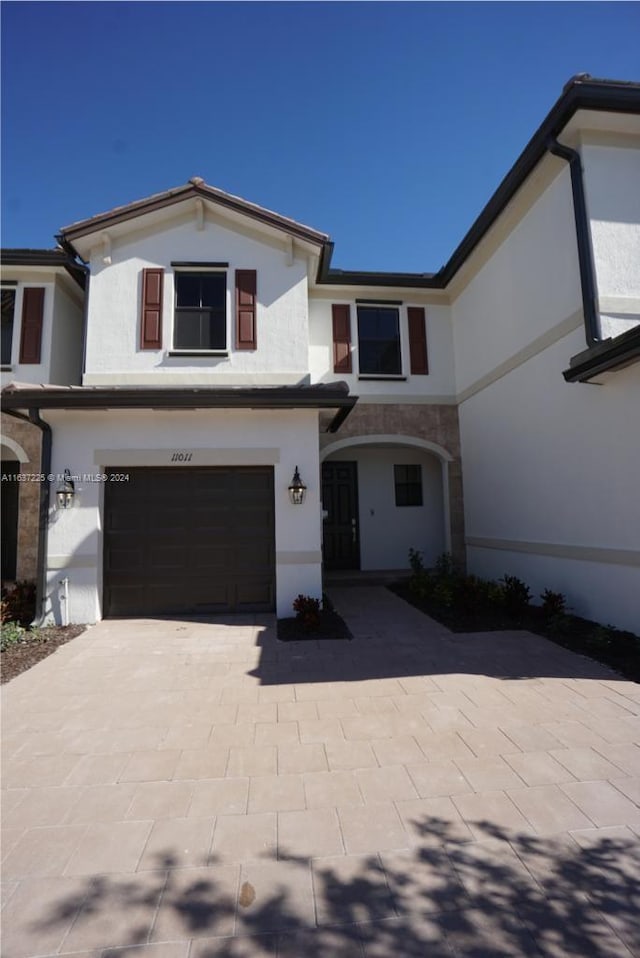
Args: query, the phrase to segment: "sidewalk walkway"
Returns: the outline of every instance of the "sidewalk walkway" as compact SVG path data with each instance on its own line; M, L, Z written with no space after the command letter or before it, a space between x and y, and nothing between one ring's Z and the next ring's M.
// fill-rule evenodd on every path
M333 588L332 599L354 634L354 641L278 643L272 617L235 617L220 621L112 620L98 624L5 687L3 737L3 958L63 955L156 958L414 958L491 955L612 956L640 954L640 686L527 632L453 635L382 587Z

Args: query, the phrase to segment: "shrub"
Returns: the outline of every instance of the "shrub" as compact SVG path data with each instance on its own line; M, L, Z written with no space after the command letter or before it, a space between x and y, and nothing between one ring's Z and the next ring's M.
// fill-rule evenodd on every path
M505 574L502 579L502 587L503 603L505 608L510 615L517 616L523 613L529 605L531 597L530 589L524 582L517 577Z
M414 575L418 575L424 571L423 553L410 547L409 552L409 565Z
M437 559L435 565L435 573L436 577L449 579L454 578L459 574L458 566L450 553L442 553Z
M455 605L456 597L456 585L454 579L441 578L443 579L436 579L431 590L431 596L436 603L447 608L451 608Z
M319 599L310 596L306 596L299 594L293 603L293 609L296 614L296 617L306 631L315 631L319 629L320 623L320 611L321 605Z
M543 600L542 605L543 611L547 617L563 616L566 612L566 598L564 594L547 589L539 596Z
M426 600L432 596L434 581L426 570L410 577L408 584L409 591L417 598Z
M0 619L1 623L12 622L27 626L32 621L35 615L36 585L34 581L28 580L23 580L15 583L12 588L3 591L0 607Z
M495 582L483 579L474 575L459 577L456 588L456 600L466 611L471 612L475 610L485 611L491 608L502 604L503 594L502 588Z
M12 621L2 622L0 633L0 651L6 651L7 649L24 641L27 634L27 630L17 623Z

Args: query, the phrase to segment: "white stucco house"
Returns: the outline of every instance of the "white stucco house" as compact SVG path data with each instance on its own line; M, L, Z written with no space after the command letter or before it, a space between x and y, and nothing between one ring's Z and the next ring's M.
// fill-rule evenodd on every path
M289 615L296 594L321 595L324 570L381 570L407 567L409 548L420 549L429 563L446 550L480 576L519 575L537 592L547 587L564 592L575 611L596 620L638 630L640 621L640 85L582 77L574 77L445 266L436 273L353 272L334 269L329 236L192 178L187 184L73 224L60 232L58 256L87 273L82 356L75 376L43 368L38 386L17 363L3 373L5 414L23 415L47 438L39 533L39 597L43 616L90 623L104 616L259 610ZM58 508L56 493L68 469L75 491L69 508ZM301 504L289 490L296 468L307 491Z

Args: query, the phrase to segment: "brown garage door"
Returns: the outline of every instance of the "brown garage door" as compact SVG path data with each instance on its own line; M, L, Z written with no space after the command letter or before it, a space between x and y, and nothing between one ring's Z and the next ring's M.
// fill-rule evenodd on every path
M275 581L273 471L272 467L223 468L132 468L108 468L105 486L104 582L105 616L251 611L271 611L274 607ZM128 476L128 481L117 481L115 476Z

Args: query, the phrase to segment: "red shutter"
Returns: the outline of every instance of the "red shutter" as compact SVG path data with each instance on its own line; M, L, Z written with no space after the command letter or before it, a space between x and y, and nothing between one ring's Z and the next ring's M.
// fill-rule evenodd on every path
M346 304L332 304L333 342L334 372L352 373L350 305Z
M45 288L25 287L23 293L22 317L19 362L25 364L39 364L41 360L41 347Z
M256 312L257 290L257 270L235 270L236 302L236 350L255 350L257 346Z
M163 282L164 270L156 268L143 269L142 282L141 344L141 349L157 350L162 348L162 316Z
M410 372L414 375L428 375L428 361L426 336L425 313L424 307L407 307L410 354Z

